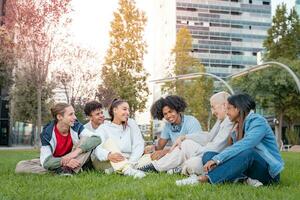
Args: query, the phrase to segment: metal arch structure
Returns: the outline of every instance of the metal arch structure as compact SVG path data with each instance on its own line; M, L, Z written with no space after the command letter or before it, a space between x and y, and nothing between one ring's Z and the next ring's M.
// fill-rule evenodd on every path
M284 64L279 62L274 61L270 61L262 64L253 66L247 69L241 71L237 73L235 73L225 77L226 80L231 79L237 78L238 77L243 76L252 72L258 71L269 67L272 67L272 65L276 65L286 70L292 77L297 85L298 91L300 94L300 82L299 78L296 74L291 68ZM182 80L195 78L203 76L209 76L214 78L220 81L227 87L231 94L234 94L234 90L232 88L225 80L220 77L210 73L204 73L198 72L200 73L193 73L181 75L160 79L149 81L156 84L160 83L171 82L177 80Z
M210 73L205 73L199 72L197 73L193 73L181 75L171 77L163 78L164 79L151 80L150 82L157 84L161 83L170 82L178 80L182 80L195 78L203 76L209 76L214 78L222 82L227 88L230 92L232 94L234 94L234 92L231 86L224 80L218 76L215 75Z
M300 82L299 78L295 73L295 72L291 70L291 68L284 64L279 62L274 61L270 61L259 65L256 65L250 68L244 70L237 73L232 74L224 78L229 79L233 79L238 77L243 76L252 72L253 72L267 68L273 66L271 65L275 65L279 66L284 69L291 75L295 82L298 88L298 92L300 93Z

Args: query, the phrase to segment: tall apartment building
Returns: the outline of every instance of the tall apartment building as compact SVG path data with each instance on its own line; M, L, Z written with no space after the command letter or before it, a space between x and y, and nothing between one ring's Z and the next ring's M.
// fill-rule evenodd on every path
M257 64L257 53L263 50L263 41L266 37L267 33L267 29L271 26L271 0L176 0L176 29L183 27L187 27L191 32L193 40L193 55L201 60L205 66L207 72L223 77L227 75Z
M300 0L295 0L295 7L298 14L300 17Z

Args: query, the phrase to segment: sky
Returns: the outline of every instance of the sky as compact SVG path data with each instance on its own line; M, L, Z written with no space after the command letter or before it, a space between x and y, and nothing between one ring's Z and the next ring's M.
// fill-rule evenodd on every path
M101 68L101 63L103 63L104 58L106 50L109 44L109 37L110 23L113 19L113 13L118 7L118 0L109 0L105 1L95 0L72 0L73 8L73 22L72 31L77 42L84 47L94 50L100 56L99 63L99 73ZM148 18L148 22L145 28L145 34L144 36L148 45L148 52L144 58L144 64L147 71L149 72L151 67L151 63L152 55L155 50L155 46L151 45L151 40L153 33L153 29L155 21L154 19L155 15L155 11L153 8L153 2L156 2L160 0L136 0L137 6L139 8L145 12ZM287 4L288 11L295 4L295 0L272 0L272 14L274 14L276 9L277 5L283 2ZM149 119L149 112L142 117L141 116L139 124L148 123ZM167 1L172 1L170 0L164 0Z

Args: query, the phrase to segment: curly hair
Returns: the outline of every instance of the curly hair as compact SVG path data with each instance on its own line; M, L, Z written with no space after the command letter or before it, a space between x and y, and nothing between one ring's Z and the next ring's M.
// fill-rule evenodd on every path
M187 106L187 104L183 98L179 96L175 95L170 95L164 98L161 98L154 103L151 107L151 114L154 119L158 119L161 120L164 118L163 113L162 111L165 106L167 106L171 109L176 110L176 112L184 112L184 111Z
M84 113L87 115L85 116L90 116L92 112L98 109L102 109L103 108L102 104L97 101L91 101L87 103L86 104L84 108Z

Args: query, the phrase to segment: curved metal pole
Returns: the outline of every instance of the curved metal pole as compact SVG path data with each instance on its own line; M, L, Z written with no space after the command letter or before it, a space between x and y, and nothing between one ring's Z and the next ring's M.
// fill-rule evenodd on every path
M234 94L234 92L230 85L225 81L221 78L220 77L213 74L207 73L197 72L199 73L193 73L171 77L161 79L153 80L149 81L152 82L156 84L159 83L172 82L172 81L188 79L195 78L203 76L203 75L212 77L220 81L227 87L231 94Z
M271 67L272 64L275 65L279 66L283 68L287 71L289 72L289 73L293 78L298 88L298 92L300 93L300 81L298 77L291 69L291 68L284 64L279 62L273 61L269 61L271 62L267 62L260 65L257 65L239 72L225 77L226 79L231 78L236 78L245 75L249 73L263 69L270 67Z

